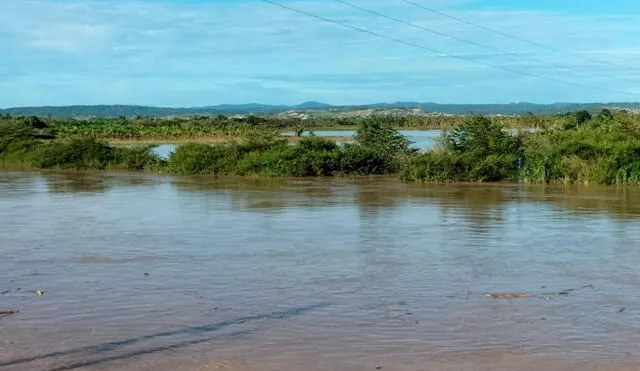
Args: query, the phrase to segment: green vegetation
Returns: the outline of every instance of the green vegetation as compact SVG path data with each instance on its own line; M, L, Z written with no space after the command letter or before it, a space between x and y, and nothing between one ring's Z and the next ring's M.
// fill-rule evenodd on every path
M204 144L188 144L178 147L168 160L167 167L170 172L182 174L214 174L280 176L296 177L319 176L388 174L396 172L403 156L409 153L409 142L402 138L404 146L397 145L392 147L374 148L369 144L357 143L340 148L335 142L318 137L311 136L302 139L299 143L292 145L282 139L264 138L248 138L242 141L210 145ZM386 131L378 134L382 141L387 134L389 140L397 139L397 132L387 127Z
M252 116L231 118L222 115L214 116L199 116L176 118L163 118L138 116L129 118L124 117L81 119L60 119L31 117L27 118L14 118L0 115L0 123L9 123L27 119L35 120L45 125L55 132L58 138L82 138L91 137L99 140L132 142L147 141L151 142L239 138L249 136L256 131L263 132L267 131L274 134L301 129L308 131L323 129L353 129L365 126L384 126L399 129L448 129L458 127L467 119L463 116L395 116L345 117L321 117L304 120L296 118L262 117ZM523 116L503 116L493 118L497 124L511 128L537 128L553 126L564 120L563 116L542 116L527 115Z
M565 182L612 184L640 184L640 121L638 116L622 112L614 114L607 109L594 116L583 110L563 115L563 121L552 127L533 133L521 132L513 136L487 117L474 117L453 131L445 132L439 145L434 150L414 156L404 163L400 175L404 180L425 181L493 181L508 180L538 183Z
M50 124L60 137L77 138L91 137L106 140L166 140L187 139L192 140L202 138L235 137L243 136L257 130L262 131L273 130L274 132L284 127L289 127L296 124L292 122L272 122L266 119L251 116L243 119L230 119L224 116L211 117L199 116L190 118L182 118L162 119L147 117L139 117L128 119L123 117L117 118L94 119L86 120L50 120Z
M47 169L51 168L72 169L113 169L136 170L149 169L160 164L161 160L153 152L151 146L126 148L122 147L112 147L103 142L90 137L79 139L56 139L55 130L39 119L34 117L0 121L0 163L6 167L23 167Z
M401 162L400 158L409 154L409 142L388 126L376 123L371 130L360 132L361 142L340 148L335 142L313 136L304 138L293 146L285 140L277 138L269 126L263 129L249 128L238 140L210 145L206 144L190 143L181 146L165 161L153 153L151 146L139 147L117 147L109 145L90 133L70 136L57 125L51 126L38 118L5 118L0 124L0 163L6 167L36 168L47 169L98 169L155 170L178 174L202 174L284 176L298 177L311 176L331 176L345 174L386 174L396 172ZM37 125L29 124L35 120ZM391 143L384 146L380 143Z
M506 180L538 183L569 182L612 184L640 184L640 115L603 110L595 115L581 110L545 120L529 114L521 120L542 123L535 132L505 130L502 120L480 116L467 117L452 129L444 131L436 148L422 153L409 149L410 142L393 128L397 122L382 118L353 119L358 125L355 143L342 146L321 137L308 136L294 145L276 135L279 129L300 122L287 123L262 118L230 119L226 117L162 120L138 118L133 124L125 119L98 121L83 126L75 122L45 120L34 117L0 117L0 162L4 167L75 169L114 169L159 171L176 174L226 175L288 177L394 174L407 181L468 181L489 182ZM148 135L198 136L205 130L223 130L227 133L234 132L237 139L212 145L193 143L182 145L166 160L155 155L152 146L114 147L103 141L111 135L124 133L131 127L149 129ZM162 131L168 126L176 129L168 134Z

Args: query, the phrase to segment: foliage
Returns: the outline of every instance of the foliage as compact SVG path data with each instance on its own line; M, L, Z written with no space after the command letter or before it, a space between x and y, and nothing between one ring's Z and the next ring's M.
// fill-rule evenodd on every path
M463 165L458 155L448 150L442 151L431 151L413 156L403 163L400 172L401 179L422 182L436 181L440 182L459 181L464 180L464 172Z
M168 167L170 171L181 174L213 174L226 173L233 165L233 163L239 159L239 153L234 146L226 144L221 144L211 145L195 143L190 143L178 147L170 156L168 162Z
M160 160L151 146L118 147L107 144L101 136L110 128L123 135L133 127L131 135L163 133L166 128L176 129L168 135L197 135L225 127L229 130L239 129L238 121L224 117L204 117L166 122L142 117L131 120L120 118L102 123L79 135L68 135L70 130L91 128L42 118L0 118L0 165L39 168L157 170L178 174L285 176L292 177L385 174L397 174L402 179L412 181L488 181L515 180L529 182L570 182L612 184L640 184L640 121L635 114L603 110L598 113L580 112L559 116L553 124L539 125L541 129L533 133L522 132L512 133L503 126L500 119L472 115L451 130L444 131L437 147L424 153L417 153L409 149L409 142L384 119L366 118L351 121L359 123L356 142L342 146L321 137L309 136L294 144L279 138L277 122L255 116L241 125L248 125L236 136L238 140L213 145L192 143L179 146L168 160Z
M363 175L376 174L387 174L395 172L395 165L390 158L373 149L365 147L361 145L353 144L346 144L343 149L340 168L342 173L349 174Z
M32 163L39 168L62 168L85 169L105 169L114 159L114 149L106 144L93 139L77 139L66 142L67 141L54 142L40 145L29 157Z
M440 143L440 151L424 154L415 159L405 162L402 171L402 178L422 181L429 180L444 180L493 181L516 178L522 157L522 142L520 138L512 135L488 118L480 116L474 116L453 131L443 133Z
M150 146L119 147L114 147L112 166L122 168L128 170L143 170L157 167L163 162L155 152L154 154L154 146Z
M385 156L392 156L407 153L411 142L399 133L390 125L382 120L368 120L361 123L355 136L355 140L362 146Z
M297 129L307 131L317 128L351 129L372 127L377 130L383 127L396 128L446 129L456 127L466 120L466 116L431 115L423 116L380 114L371 116L339 117L313 117L306 119L271 116L263 116L228 117L221 115L195 115L188 117L153 117L140 115L129 117L122 116L57 119L32 116L22 117L0 116L0 122L11 122L24 126L55 131L58 138L81 138L92 137L97 139L130 141L145 140L188 140L204 138L242 138L259 135L275 136L284 131L293 131ZM563 121L564 117L524 115L526 116L504 116L494 117L495 122L506 127L523 128L553 126Z

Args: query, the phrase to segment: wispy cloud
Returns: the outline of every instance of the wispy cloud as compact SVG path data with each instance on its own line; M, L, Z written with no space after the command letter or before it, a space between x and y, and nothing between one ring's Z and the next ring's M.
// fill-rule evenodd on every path
M0 44L7 53L0 58L0 106L55 104L78 104L119 103L187 106L242 102L287 103L316 100L339 104L405 100L448 102L571 101L629 100L633 97L568 86L507 72L417 49L302 16L255 0L195 1L159 0L0 0ZM570 67L564 70L465 44L367 14L329 0L280 1L289 5L387 35L485 63L605 88L632 92L640 81L640 74L610 65L598 65L581 58L540 49L425 12L396 0L350 0L355 3L398 18L469 40ZM480 24L576 53L640 68L637 57L640 49L635 36L640 33L636 15L592 13L570 14L556 10L532 10L481 9L478 1L415 0Z

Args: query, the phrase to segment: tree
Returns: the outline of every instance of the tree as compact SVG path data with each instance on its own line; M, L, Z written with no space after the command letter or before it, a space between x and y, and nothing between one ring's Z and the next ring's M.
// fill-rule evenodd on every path
M392 156L409 152L410 141L397 131L387 124L378 119L366 119L361 122L355 137L356 142L365 147L373 150L381 154Z
M569 114L567 119L564 124L564 130L573 130L583 126L591 120L592 118L591 114L587 110L577 111Z

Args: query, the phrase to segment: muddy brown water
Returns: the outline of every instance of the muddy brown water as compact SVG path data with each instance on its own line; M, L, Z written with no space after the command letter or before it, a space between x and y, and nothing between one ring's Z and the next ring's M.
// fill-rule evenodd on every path
M327 179L277 180L174 178L154 175L0 172L0 311L20 310L0 319L0 370L578 370L638 370L640 361L640 188L502 185L415 185L388 179L347 180ZM532 298L498 300L485 296L489 293L534 294ZM552 295L571 288L569 295Z

